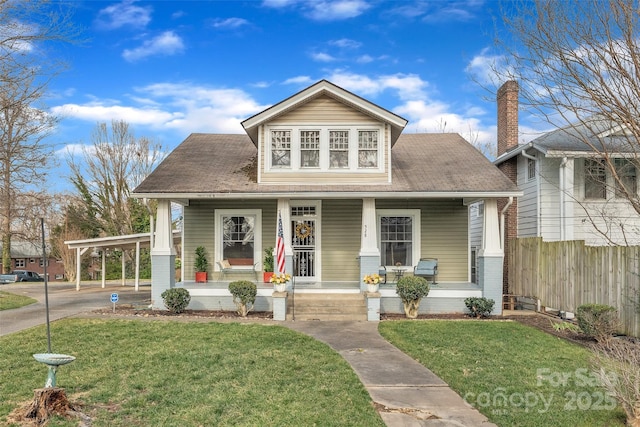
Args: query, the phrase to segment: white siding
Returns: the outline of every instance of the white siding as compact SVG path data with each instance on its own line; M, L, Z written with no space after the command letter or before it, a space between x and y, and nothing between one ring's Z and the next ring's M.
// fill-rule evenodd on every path
M556 241L560 240L560 206L559 171L561 159L555 158L542 158L540 166L540 235L547 241Z
M518 157L518 171L517 184L519 189L523 191L523 196L518 198L517 202L518 210L518 228L517 233L518 237L533 237L537 236L538 230L539 202L537 194L540 177L539 171L536 171L536 177L533 179L528 179L528 174L527 167L528 159L521 156ZM537 166L539 167L539 161Z

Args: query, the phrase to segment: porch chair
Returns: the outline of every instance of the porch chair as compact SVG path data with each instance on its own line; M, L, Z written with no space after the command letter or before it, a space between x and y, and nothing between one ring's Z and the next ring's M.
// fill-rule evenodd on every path
M414 276L423 277L433 277L433 284L437 284L438 264L438 260L435 258L421 258L418 263L414 268Z

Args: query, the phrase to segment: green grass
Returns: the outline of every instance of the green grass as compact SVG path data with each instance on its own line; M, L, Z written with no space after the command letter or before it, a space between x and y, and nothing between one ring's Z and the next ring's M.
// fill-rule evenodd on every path
M623 426L625 418L624 414L615 403L595 382L589 371L590 352L586 349L516 322L478 321L445 321L431 320L382 322L379 327L381 333L386 339L440 376L454 390L499 426L549 426L553 425L608 426Z
M65 388L70 400L83 403L82 411L93 417L92 426L340 426L385 426L372 406L367 392L344 359L326 345L304 335L282 327L251 324L153 322L110 320L67 319L51 324L53 352L74 355L77 361L58 369L58 386ZM43 326L0 338L0 358L3 366L0 384L0 425L14 408L33 398L33 389L44 386L47 370L32 358L32 354L46 350L46 331ZM49 426L76 426L78 421L55 419Z
M35 299L28 297L22 296L7 292L0 291L0 311L23 307L37 302Z

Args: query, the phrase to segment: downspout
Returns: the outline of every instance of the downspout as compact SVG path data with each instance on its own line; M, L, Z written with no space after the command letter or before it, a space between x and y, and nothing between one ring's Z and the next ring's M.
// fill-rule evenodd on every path
M500 216L500 226L501 248L504 253L505 243L505 216L506 212L512 204L513 202L513 196L510 196L508 201L501 211Z
M567 157L563 157L561 161L559 173L560 175L559 179L560 181L560 238L561 242L566 240L566 209L565 205L566 201L566 173L564 170L566 167L568 161Z
M539 167L538 158L527 153L525 148L521 153L525 158L530 159L536 162L536 237L540 237L540 221L541 215L540 190ZM529 143L528 145L530 149L533 144Z

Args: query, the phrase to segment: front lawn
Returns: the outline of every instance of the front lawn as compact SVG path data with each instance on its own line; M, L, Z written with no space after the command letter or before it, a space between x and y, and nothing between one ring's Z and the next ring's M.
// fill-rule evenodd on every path
M51 323L53 352L74 355L77 361L58 369L58 386L65 388L70 400L81 403L81 410L92 418L92 426L321 426L385 426L372 405L369 395L344 359L325 344L283 327L234 323L185 323L158 321L151 322L116 320L68 319ZM43 387L47 369L35 361L31 355L46 350L46 331L44 326L0 338L0 359L5 367L0 385L0 425L15 407L33 398L33 389ZM55 419L49 426L77 426L77 420Z
M0 291L0 311L5 310L11 309L18 308L38 302L32 298L14 294L8 292Z
M433 371L467 401L499 426L572 426L624 426L625 414L604 390L598 386L589 371L590 352L586 349L516 322L503 321L452 321L430 320L426 321L395 321L381 322L379 328L381 334L393 344Z

